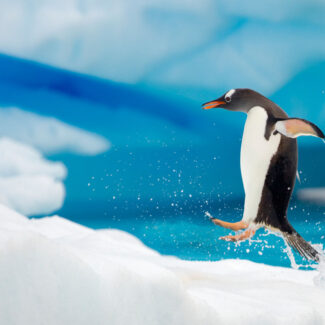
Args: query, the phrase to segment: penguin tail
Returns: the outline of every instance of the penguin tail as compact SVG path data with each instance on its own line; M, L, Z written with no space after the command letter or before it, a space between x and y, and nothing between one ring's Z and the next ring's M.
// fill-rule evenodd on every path
M290 246L303 257L307 259L308 260L312 260L316 262L320 262L320 256L319 252L315 249L306 241L292 228L292 232L284 232L282 233L286 242Z

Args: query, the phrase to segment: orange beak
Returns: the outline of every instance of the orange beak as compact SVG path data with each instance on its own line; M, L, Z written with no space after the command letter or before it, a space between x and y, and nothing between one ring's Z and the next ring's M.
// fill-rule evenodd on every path
M215 108L221 105L227 103L223 101L213 100L215 101L212 101L205 103L202 105L202 109L210 109Z

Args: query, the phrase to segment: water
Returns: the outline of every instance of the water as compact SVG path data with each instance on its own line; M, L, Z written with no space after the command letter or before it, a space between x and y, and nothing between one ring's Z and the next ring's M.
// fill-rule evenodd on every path
M276 266L293 266L288 256L287 247L282 238L262 229L258 230L255 236L250 240L239 243L225 242L217 238L231 233L231 231L214 225L205 214L205 209L179 214L175 214L175 210L151 213L136 213L136 211L120 214L116 214L103 203L91 202L67 205L58 214L93 229L114 228L126 231L136 236L146 245L165 255L173 255L186 260L215 261L223 259L244 259ZM325 245L325 208L294 201L289 209L288 217L293 226L305 239L313 244ZM231 222L240 220L242 213L241 202L231 201L208 211L215 217ZM295 263L299 266L309 266L310 264L294 252Z

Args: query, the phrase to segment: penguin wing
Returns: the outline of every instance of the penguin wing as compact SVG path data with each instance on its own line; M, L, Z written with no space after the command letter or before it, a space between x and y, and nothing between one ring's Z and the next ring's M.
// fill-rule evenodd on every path
M288 119L278 119L275 123L275 132L278 132L285 136L292 138L296 138L299 136L313 136L318 137L322 139L324 139L324 133L314 124L306 120L297 118L290 118Z

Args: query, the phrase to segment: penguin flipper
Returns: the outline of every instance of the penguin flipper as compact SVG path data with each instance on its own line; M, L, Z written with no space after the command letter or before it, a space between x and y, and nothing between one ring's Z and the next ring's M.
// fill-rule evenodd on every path
M315 249L306 241L292 228L292 232L291 233L287 232L282 232L283 235L286 242L297 252L303 257L309 260L314 260L312 261L319 262L320 260L320 256L319 252Z
M292 138L296 138L299 136L314 136L323 139L325 138L324 133L314 124L306 120L297 118L290 118L286 119L278 119L275 123L275 132L278 132L285 136Z

